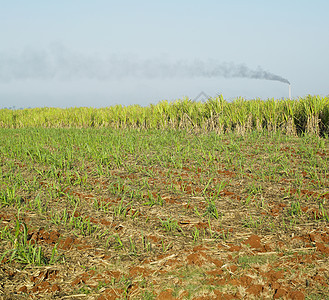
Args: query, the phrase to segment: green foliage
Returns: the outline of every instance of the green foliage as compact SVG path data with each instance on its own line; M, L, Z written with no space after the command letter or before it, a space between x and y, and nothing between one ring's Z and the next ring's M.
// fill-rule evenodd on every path
M178 224L177 220L173 219L169 217L165 220L159 219L161 223L161 225L166 231L171 232L175 231L177 228L177 230L182 232L182 230L180 226Z
M124 106L120 105L97 109L85 107L61 109L57 108L38 108L18 110L0 109L0 128L46 127L59 128L99 128L108 127L116 129L136 128L143 129L188 129L223 132L235 130L242 134L251 130L266 130L270 132L279 130L288 134L303 133L329 134L329 97L313 96L309 95L304 98L278 100L270 99L263 101L259 99L251 100L246 100L240 97L231 102L226 102L221 95L210 99L204 103L196 102L186 98L180 99L172 102L164 101L144 107L137 105ZM43 151L29 154L40 160L45 159Z
M52 253L50 257L47 257L44 253L41 246L33 243L28 239L28 230L26 224L21 222L17 218L15 227L13 233L6 227L2 229L0 235L1 239L8 240L11 246L10 249L4 252L0 259L0 263L6 257L11 261L13 260L19 263L38 266L49 265L54 263L59 260L60 256L57 255L57 250L56 246L52 249Z
M206 216L207 215L216 219L217 219L219 218L219 214L216 206L214 202L209 200L208 205L205 212L203 216Z

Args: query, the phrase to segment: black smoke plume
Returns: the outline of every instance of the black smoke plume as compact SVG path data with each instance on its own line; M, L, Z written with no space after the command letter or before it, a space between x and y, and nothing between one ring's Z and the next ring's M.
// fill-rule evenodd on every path
M14 80L35 79L56 79L63 80L86 79L104 80L113 79L120 79L129 77L152 78L196 78L200 77L209 78L217 77L234 78L245 78L278 81L289 84L288 80L280 76L264 70L260 67L252 69L244 64L226 63L222 63L215 60L189 60L151 59L134 59L130 57L117 56L113 55L103 58L96 55L90 56L72 52L62 47L56 47L46 51L25 50L16 54L0 53L0 81L5 82Z

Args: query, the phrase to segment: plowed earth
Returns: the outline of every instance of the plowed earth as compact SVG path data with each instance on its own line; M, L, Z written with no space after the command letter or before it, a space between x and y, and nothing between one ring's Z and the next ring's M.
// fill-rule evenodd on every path
M181 131L163 132L66 129L39 129L11 130L0 130L1 141L0 250L2 258L0 269L0 293L3 299L257 299L325 299L329 293L329 229L328 225L329 177L329 141L311 136L293 137L255 133L244 136L230 134L219 136L214 134L196 135ZM19 242L26 248L41 249L43 260L38 262L32 254L30 263L21 258Z

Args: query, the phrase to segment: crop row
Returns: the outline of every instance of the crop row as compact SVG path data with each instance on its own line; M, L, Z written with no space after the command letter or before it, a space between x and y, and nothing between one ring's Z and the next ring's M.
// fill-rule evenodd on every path
M277 293L274 283L267 278L274 272L281 272L275 284L281 284L293 291L309 280L310 284L305 287L305 294L322 295L328 294L328 286L319 287L320 280L327 282L329 243L328 223L329 219L329 140L305 133L302 137L288 136L280 133L254 132L243 136L232 133L220 135L213 132L206 134L192 134L184 130L119 130L107 128L0 128L0 145L0 267L3 289L11 300L20 291L22 297L63 298L78 296L109 298L110 292L115 291L114 297L129 299L154 299L165 289L177 286L177 296L188 285L191 299L216 289L225 290L229 287L232 295L232 280L239 280L234 289L266 281L260 289L270 295ZM249 284L241 282L250 275ZM172 282L177 277L182 283Z
M204 102L197 102L186 98L171 102L164 100L155 105L151 104L145 108L139 105L124 106L118 105L101 108L76 107L63 109L59 108L39 108L16 110L0 109L0 127L7 128L39 127L54 128L73 127L82 128L93 127L98 128L102 127L144 129L182 129L206 132L214 131L218 133L233 132L244 134L253 130L262 131L280 131L290 135L299 135L304 132L319 135L327 135L329 131L329 97L307 96L303 98L278 100L270 99L264 101L260 99L250 100L238 98L231 102L225 101L221 95L214 98L210 98Z

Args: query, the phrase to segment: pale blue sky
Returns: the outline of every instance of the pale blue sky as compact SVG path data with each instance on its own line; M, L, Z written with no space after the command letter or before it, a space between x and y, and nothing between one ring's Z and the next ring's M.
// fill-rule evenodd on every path
M216 1L208 0L127 1L84 0L30 1L0 0L0 107L41 107L46 106L59 107L82 106L102 107L117 104L135 104L146 105L164 100L174 100L186 96L193 99L202 91L211 96L223 94L224 98L230 100L240 96L250 99L259 97L263 99L288 97L288 85L284 82L262 79L240 78L241 69L249 71L244 76L253 77L264 74L276 75L291 82L292 97L302 97L308 94L325 96L329 94L329 1L325 0L279 0L273 1L247 0Z

